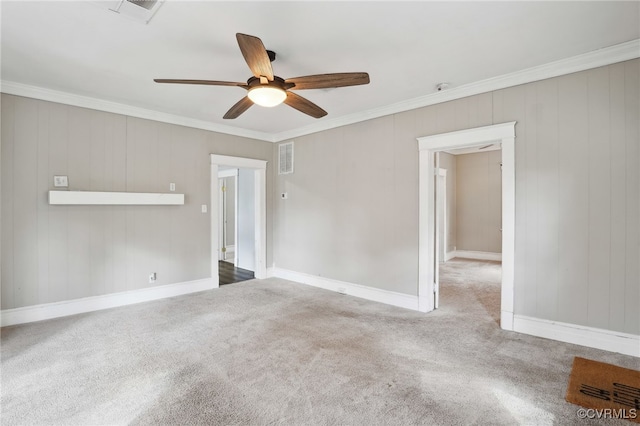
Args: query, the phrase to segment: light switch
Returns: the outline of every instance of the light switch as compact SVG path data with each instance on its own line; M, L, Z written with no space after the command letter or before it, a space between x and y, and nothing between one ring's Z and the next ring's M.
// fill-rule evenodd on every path
M203 213L207 213L207 205L205 204L204 203L201 207L201 212Z
M68 187L68 177L66 176L54 176L54 187Z

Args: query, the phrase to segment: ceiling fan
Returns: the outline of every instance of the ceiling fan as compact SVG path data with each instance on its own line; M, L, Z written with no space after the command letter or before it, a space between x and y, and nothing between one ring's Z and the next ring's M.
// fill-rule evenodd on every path
M237 86L247 90L248 94L228 110L223 119L235 119L243 113L254 104L269 107L283 103L315 118L320 118L327 115L326 111L310 101L292 92L292 90L321 89L360 85L366 84L370 82L368 73L358 72L322 74L283 79L273 74L271 63L275 58L275 52L266 50L260 38L245 34L237 33L236 37L241 51L253 75L246 83L208 80L153 79L158 83L194 84L220 86Z

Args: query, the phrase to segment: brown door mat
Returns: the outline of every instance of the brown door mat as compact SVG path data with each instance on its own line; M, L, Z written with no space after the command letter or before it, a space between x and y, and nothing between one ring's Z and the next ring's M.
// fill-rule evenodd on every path
M578 410L577 415L582 418L623 418L640 424L640 371L632 370L601 362L575 357L569 381L566 397L566 401L588 408Z

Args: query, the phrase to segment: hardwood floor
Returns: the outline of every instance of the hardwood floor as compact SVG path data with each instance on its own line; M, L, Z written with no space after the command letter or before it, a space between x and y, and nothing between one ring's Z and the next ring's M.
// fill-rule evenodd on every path
M222 285L235 283L252 279L254 279L254 272L245 269L239 268L234 267L233 263L223 261L219 261L219 284Z

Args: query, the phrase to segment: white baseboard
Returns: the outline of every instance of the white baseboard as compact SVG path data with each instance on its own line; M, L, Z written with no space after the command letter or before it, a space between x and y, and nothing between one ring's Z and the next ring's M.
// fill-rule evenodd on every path
M453 252L453 256L451 257L479 260L502 261L502 253L487 252L475 251L457 250Z
M445 262L450 260L456 257L456 251L445 252L445 258L444 260Z
M292 281L320 288L377 302L391 305L413 310L418 310L418 295L414 296L357 284L312 275L288 270L280 268L274 267L268 270L267 275Z
M519 315L515 315L514 318L513 330L517 332L560 341L619 353L640 358L640 336L607 330L577 325L534 318Z
M502 310L501 312L500 321L500 325L501 329L509 331L513 331L514 329L514 316L513 312Z
M208 278L199 280L153 287L104 295L44 304L4 310L0 311L0 321L1 327L55 318L133 304L208 290L215 288L212 279Z
M270 278L275 277L275 267L273 266L266 268L266 278Z

